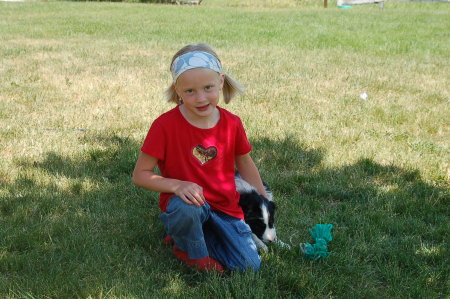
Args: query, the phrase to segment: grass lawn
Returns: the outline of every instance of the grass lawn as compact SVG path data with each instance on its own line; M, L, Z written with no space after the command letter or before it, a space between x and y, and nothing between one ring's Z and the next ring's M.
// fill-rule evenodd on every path
M449 148L450 6L446 3L386 3L383 11L375 5L358 6L343 11L332 5L327 10L318 2L263 1L257 8L251 0L241 2L210 0L198 7L122 3L0 2L0 298L426 298L449 298L450 167ZM293 249L270 246L270 252L262 254L263 266L259 273L228 273L223 276L195 272L173 259L170 249L161 245L162 226L158 218L157 194L136 188L129 180L141 145L152 119L173 106L163 101L162 92L170 82L169 65L172 55L186 43L207 42L217 50L227 72L246 85L246 94L223 107L241 116L254 149L252 155L266 181L272 186L276 203L278 237ZM313 242L307 230L317 223L333 223L333 241L328 245L332 256L320 261L306 260L298 250L301 242ZM367 100L360 99L361 93L367 93Z

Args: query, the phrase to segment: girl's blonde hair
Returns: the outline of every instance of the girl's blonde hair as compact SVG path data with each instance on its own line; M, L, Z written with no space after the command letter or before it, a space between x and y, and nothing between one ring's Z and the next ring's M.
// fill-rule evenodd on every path
M228 104L232 98L244 92L244 88L238 81L234 79L230 76L224 73L224 77L223 96L224 102ZM220 60L214 50L208 45L203 43L188 45L179 50L173 57L170 65L172 66L173 63L176 58L186 53L194 51L203 51L215 56L220 62ZM165 96L169 102L173 102L177 104L181 104L181 99L177 94L174 86L175 82L173 82L165 91Z

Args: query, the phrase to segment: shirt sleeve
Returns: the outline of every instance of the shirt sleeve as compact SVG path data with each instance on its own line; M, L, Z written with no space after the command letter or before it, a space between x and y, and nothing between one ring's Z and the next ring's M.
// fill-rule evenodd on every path
M166 135L162 126L161 126L156 119L152 124L148 132L141 149L142 152L158 159L159 160L165 160L165 153Z
M237 119L236 139L235 156L242 155L249 153L252 149L252 147L248 139L243 125L241 120L238 116Z

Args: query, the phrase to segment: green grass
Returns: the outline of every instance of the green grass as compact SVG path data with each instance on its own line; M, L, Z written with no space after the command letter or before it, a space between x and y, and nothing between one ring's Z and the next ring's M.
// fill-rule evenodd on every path
M254 8L255 1L208 1L199 7L113 3L0 3L0 298L320 298L449 298L449 139L450 7L445 3L386 3L383 11L375 5L357 6L350 10L323 9L320 2L262 1ZM225 107L241 116L254 149L252 155L266 181L272 186L277 204L278 238L292 245L291 251L271 245L259 273L229 273L221 277L196 272L181 265L161 243L162 232L156 194L133 187L130 177L141 143L153 118L172 107L163 101L162 92L170 82L168 65L174 52L187 43L208 42L217 50L227 71L245 85L248 92ZM332 255L324 261L306 261L299 252L299 243L312 241L307 230L317 223L333 223L333 240L329 245ZM367 91L368 99L362 102L358 95Z

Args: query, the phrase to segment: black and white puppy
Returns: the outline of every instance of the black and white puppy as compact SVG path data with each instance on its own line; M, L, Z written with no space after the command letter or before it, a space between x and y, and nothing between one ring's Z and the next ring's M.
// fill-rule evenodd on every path
M237 172L235 176L236 188L241 197L239 203L244 213L244 220L251 227L253 239L258 249L268 250L267 246L263 243L268 242L275 242L277 239L274 224L275 204L272 200L272 192L266 183L263 183L267 194L269 198L266 198L257 192L256 188L246 182Z

